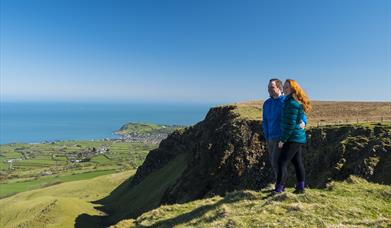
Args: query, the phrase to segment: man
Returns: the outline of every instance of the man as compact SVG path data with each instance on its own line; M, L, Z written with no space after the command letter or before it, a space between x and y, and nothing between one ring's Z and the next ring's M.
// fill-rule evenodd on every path
M285 98L282 93L283 89L281 80L275 78L270 80L268 86L268 90L270 98L265 101L263 105L263 117L262 126L265 139L267 143L267 147L271 164L275 175L275 179L277 179L278 165L278 160L280 156L281 150L278 146L278 143L282 134L280 124L281 126L281 111L283 107ZM299 126L304 129L307 121L305 114Z

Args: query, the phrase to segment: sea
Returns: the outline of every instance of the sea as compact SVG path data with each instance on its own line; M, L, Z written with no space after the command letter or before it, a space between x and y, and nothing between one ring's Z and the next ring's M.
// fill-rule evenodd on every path
M193 125L204 119L209 109L218 104L199 104L177 103L128 103L112 102L100 103L96 102L92 103L88 102L2 102L0 105L0 144L19 143L35 143L70 140L97 140L109 138L117 138L120 137L112 133L117 130L123 125L129 122L142 123L151 123L165 125L183 125L188 126Z

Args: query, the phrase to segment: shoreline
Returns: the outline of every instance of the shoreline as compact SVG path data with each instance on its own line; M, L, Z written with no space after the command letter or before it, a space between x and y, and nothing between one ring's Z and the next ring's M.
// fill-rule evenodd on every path
M94 139L61 139L49 140L45 140L38 142L15 142L1 143L0 146L12 145L19 144L37 145L40 144L47 144L61 142L66 142L83 141L110 141L120 139L122 138L96 138Z

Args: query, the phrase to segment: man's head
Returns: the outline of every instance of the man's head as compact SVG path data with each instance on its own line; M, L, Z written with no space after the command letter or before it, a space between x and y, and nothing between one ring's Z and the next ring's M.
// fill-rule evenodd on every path
M278 79L274 78L275 79L270 79L268 86L268 91L270 96L274 98L277 98L282 95L283 88L282 85L282 81Z

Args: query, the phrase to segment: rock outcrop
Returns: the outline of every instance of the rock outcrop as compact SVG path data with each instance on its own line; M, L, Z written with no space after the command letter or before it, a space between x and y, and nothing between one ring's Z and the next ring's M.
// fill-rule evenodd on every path
M210 196L217 194L222 195L233 190L248 189L259 190L272 182L273 178L261 126L261 121L242 117L235 110L238 106L232 105L211 108L204 120L193 126L178 130L162 141L157 149L150 151L144 163L137 171L130 184L130 189L144 180L149 174L162 168L170 161L180 154L186 154L186 168L175 183L167 188L161 200L161 204L174 203L181 203ZM329 181L346 179L350 175L357 175L370 181L385 184L391 184L391 124L367 125L347 125L312 128L307 130L308 141L304 155L307 183L311 187L324 187ZM291 167L289 183L293 184L295 180L293 168Z

